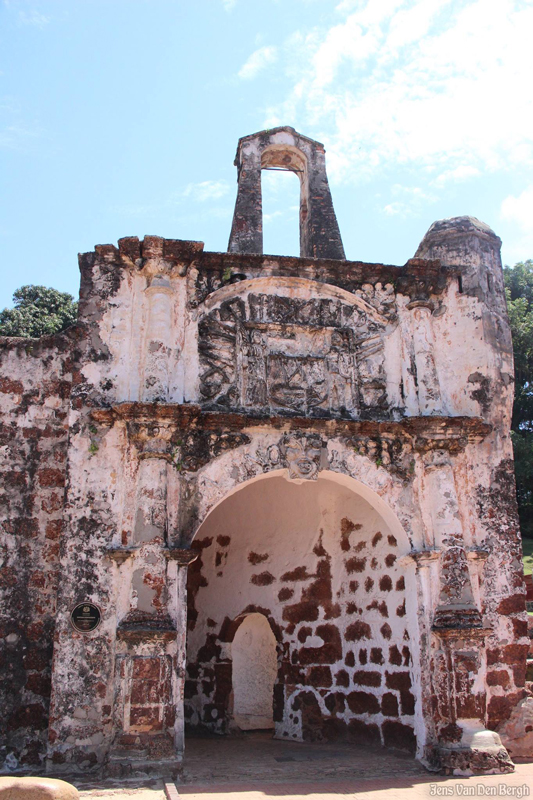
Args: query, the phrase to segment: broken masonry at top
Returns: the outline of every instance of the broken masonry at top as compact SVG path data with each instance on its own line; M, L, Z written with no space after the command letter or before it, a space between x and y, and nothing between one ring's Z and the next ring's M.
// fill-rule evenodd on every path
M244 136L239 139L234 163L238 171L238 190L228 248L228 253L263 254L263 228L261 174L262 169L277 169L295 172L300 182L300 257L342 260L346 258L327 177L324 145L299 133L290 126L281 126ZM495 311L506 314L505 297L500 251L501 241L488 225L471 216L459 216L433 222L418 248L414 258L440 260L443 266L455 266L460 268L461 291L476 295Z
M344 249L334 209L326 172L324 145L298 133L292 127L284 126L258 132L239 139L235 161L238 171L238 190L228 249L229 253L263 254L261 171L265 169L280 169L294 172L300 180L300 208L299 215L300 237L300 257L345 260Z
M439 260L444 267L458 267L460 276L460 291L476 296L492 310L503 316L507 314L504 282L501 258L501 240L487 224L471 216L459 216L436 221L430 227L421 242L415 254L415 258Z

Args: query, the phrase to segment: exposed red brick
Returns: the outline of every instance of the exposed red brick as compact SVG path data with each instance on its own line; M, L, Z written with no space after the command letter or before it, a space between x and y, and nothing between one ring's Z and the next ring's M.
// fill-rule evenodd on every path
M44 650L32 647L24 656L23 661L24 669L41 671L47 668L50 663L50 655Z
M160 717L160 711L158 706L131 706L130 711L130 724L132 728L139 728L153 731L162 729L163 725L162 719Z
M38 471L37 478L41 487L46 488L64 487L65 475L63 471L55 468L45 468Z
M398 717L399 713L398 700L395 694L388 692L383 694L381 704L381 708L382 712L385 716L392 717Z
M325 700L325 704L327 708L331 714L336 714L343 713L345 709L346 702L346 698L344 694L340 692L331 692L326 695Z
M311 627L307 626L303 626L298 632L298 640L302 643L303 643L311 636L313 632Z
M359 558L354 556L346 561L345 564L348 574L356 573L360 573L364 571L366 564L366 558Z
M392 581L390 577L391 576L385 575L380 578L379 585L379 587L381 591L388 591L392 590Z
M391 689L406 690L410 689L412 685L411 680L410 673L406 671L402 672L390 672L386 671L386 686Z
M294 569L284 573L281 577L281 581L288 582L304 581L313 578L314 576L308 573L306 566L299 566Z
M227 547L229 546L231 541L231 537L223 535L219 535L218 537L217 535L217 543L222 547Z
M25 689L43 697L49 697L51 689L51 681L49 676L31 672L28 675Z
M384 661L382 649L378 647L373 647L375 648L371 648L370 655L370 662L375 664L382 665Z
M319 608L317 604L311 601L303 601L292 605L286 606L284 607L282 616L284 620L296 624L303 621L312 622L318 620L319 614Z
M382 532L377 532L372 539L372 546L375 547L378 543L383 537L384 536L380 533Z
M46 574L42 571L34 571L29 575L28 580L28 585L33 588L43 588L46 584Z
M497 613L506 615L521 612L525 610L525 594L515 594L500 601L500 602L497 608Z
M48 718L44 707L39 703L34 703L21 706L10 716L7 722L7 730L16 730L22 728L27 728L35 730L45 730L48 724Z
M161 660L156 657L134 657L132 667L132 678L137 678L159 680L161 669Z
M525 686L527 667L525 660L523 663L512 665L511 669L512 669L515 686L518 688Z
M349 542L350 533L356 530L361 529L361 524L357 524L345 517L341 521L341 549L344 551L348 551L350 548L350 540Z
M358 685L376 687L380 687L382 679L381 673L375 671L359 670L353 673L353 681L354 685Z
M331 669L327 666L315 666L310 668L307 674L307 679L306 684L317 688L320 687L332 687L332 680Z
M266 571L256 575L251 576L250 582L258 586L267 586L271 584L275 581L275 578L270 572Z
M252 551L248 555L248 559L249 563L255 566L267 560L269 556L268 554L262 554L256 553Z
M395 587L397 591L403 591L405 588L405 582L403 574L397 581L396 583L396 587Z
M511 618L511 622L513 627L513 634L515 638L520 638L527 635L528 629L528 624L526 620Z
M382 635L384 639L390 640L392 633L391 627L388 623L384 623L381 627L380 630Z
M0 393L4 393L21 394L25 391L21 381L13 380L7 377L0 377Z
M335 681L336 685L344 687L349 687L349 676L347 671L341 668L336 674Z
M395 644L389 648L389 662L394 665L398 666L402 666L402 657L400 652L397 646Z
M386 566L390 568L391 567L393 566L396 560L396 555L392 554L388 554L385 558L385 562Z
M358 641L362 639L371 639L371 629L369 625L361 620L357 620L347 627L345 637L347 641Z
M162 692L162 688L160 682L157 680L144 680L135 680L132 682L131 697L131 703L134 705L157 704L165 699Z
M352 691L346 696L346 700L351 711L356 714L377 714L380 710L380 705L378 699L372 694L360 691Z
M46 525L46 538L52 540L58 540L60 537L63 530L64 524L62 519L55 520L49 520Z
M294 594L294 590L288 587L284 587L279 591L278 596L278 598L280 602L284 602L292 598Z
M415 711L415 697L410 691L406 690L402 690L400 693L400 698L401 714L405 716L410 716L414 715Z
M529 648L529 644L511 644L502 648L501 662L509 665L525 663L525 662Z
M490 686L497 686L508 687L510 680L509 673L505 670L495 670L491 671L489 670L486 676L487 684Z
M320 647L310 648L301 648L299 652L299 659L301 664L333 664L340 660L342 656L342 647L340 634L336 626L328 623L316 626L316 635L323 639L325 644Z

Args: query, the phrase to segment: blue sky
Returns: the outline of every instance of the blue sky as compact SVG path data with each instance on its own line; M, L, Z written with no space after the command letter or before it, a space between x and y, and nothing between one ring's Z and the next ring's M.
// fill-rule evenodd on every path
M0 306L10 305L12 292L22 284L38 283L78 294L77 253L125 236L151 234L204 241L207 250L226 250L236 190L235 150L239 136L285 123L326 144L328 175L348 259L402 264L414 253L427 228L435 219L471 213L488 223L502 239L506 264L533 257L533 2L522 0L39 0L0 0L0 241L3 261ZM298 254L298 181L292 173L266 172L263 178L266 253Z

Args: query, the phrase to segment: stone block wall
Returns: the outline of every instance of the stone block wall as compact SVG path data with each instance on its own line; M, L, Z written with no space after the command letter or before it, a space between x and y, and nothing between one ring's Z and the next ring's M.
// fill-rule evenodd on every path
M0 653L2 677L0 684L0 762L6 760L6 769L35 768L42 764L46 749L57 588L60 577L60 545L64 527L64 502L68 432L68 418L71 383L71 350L74 334L44 337L38 340L2 339L0 351L0 402L2 418L0 429L0 521L2 526L0 580Z

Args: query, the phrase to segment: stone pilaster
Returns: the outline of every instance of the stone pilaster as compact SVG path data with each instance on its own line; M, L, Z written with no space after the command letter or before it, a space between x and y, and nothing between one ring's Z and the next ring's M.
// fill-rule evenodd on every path
M482 618L475 602L464 540L462 522L453 469L449 453L444 450L431 450L423 455L427 496L431 499L432 532L434 547L439 551L440 573L437 604L433 616L430 669L433 700L433 718L435 745L428 747L428 761L437 765L447 774L471 774L490 771L505 772L513 771L514 767L498 735L486 729L486 666L485 637L490 631L483 628Z
M143 400L149 402L163 402L168 400L169 388L169 363L171 348L170 338L172 329L171 322L173 291L168 277L164 275L157 275L151 278L150 284L145 291L149 305L147 330L145 340L143 381L141 389Z
M434 356L435 351L431 317L432 311L432 304L426 300L415 300L406 307L412 311L413 327L413 345L416 373L418 402L420 415L439 414L442 410L441 394Z

